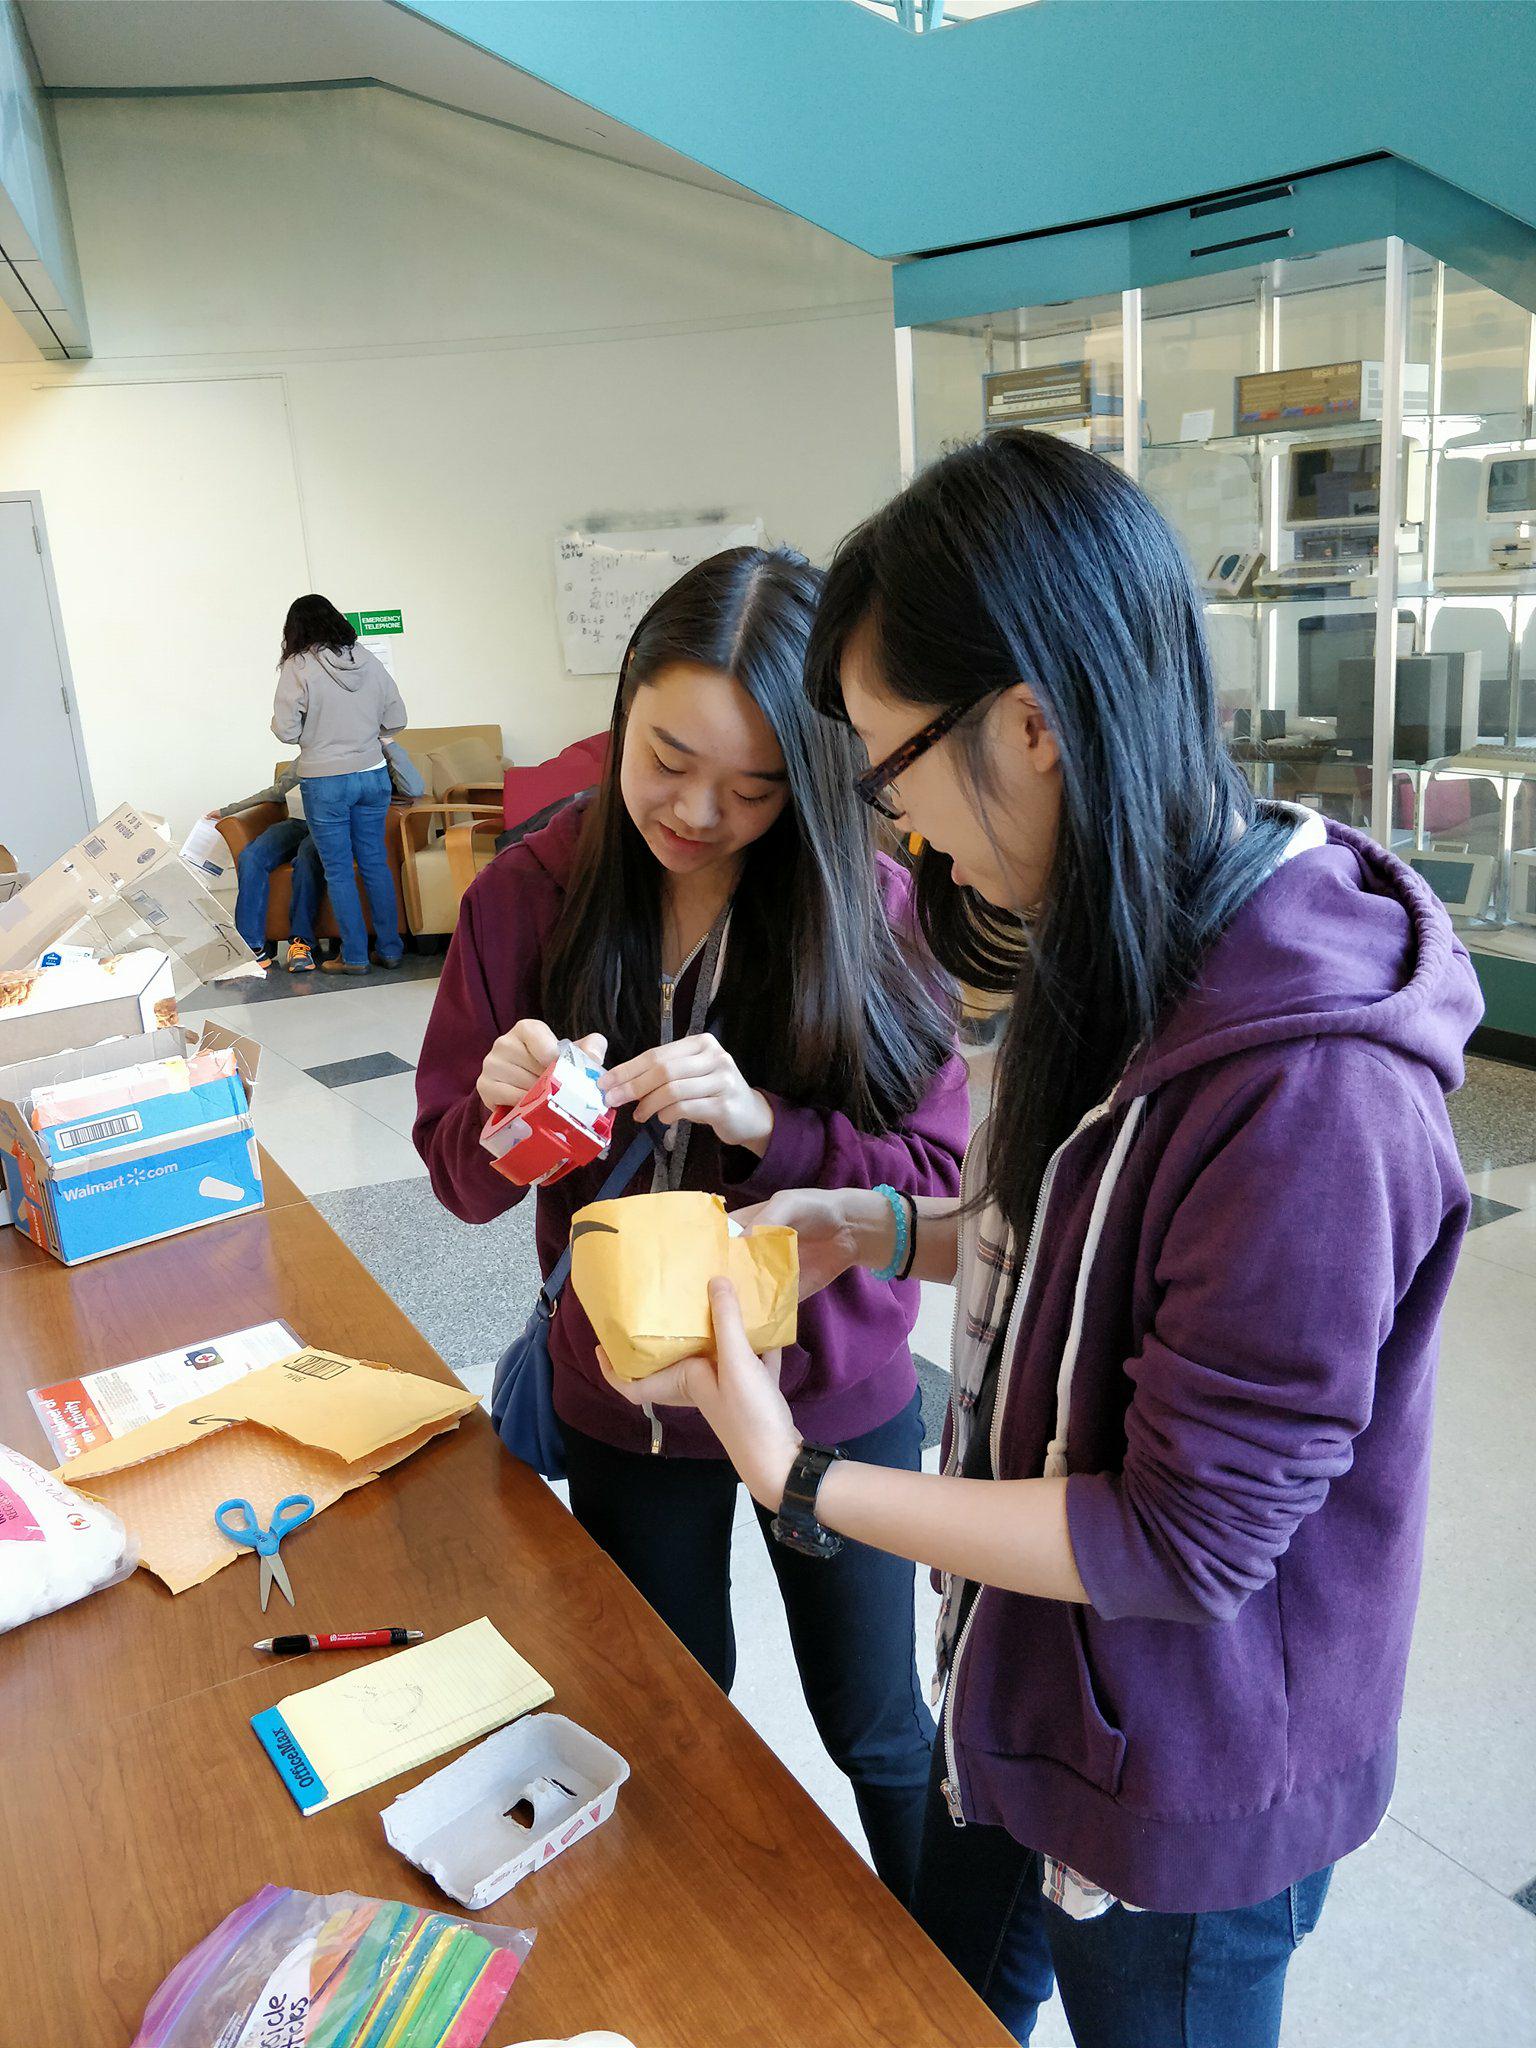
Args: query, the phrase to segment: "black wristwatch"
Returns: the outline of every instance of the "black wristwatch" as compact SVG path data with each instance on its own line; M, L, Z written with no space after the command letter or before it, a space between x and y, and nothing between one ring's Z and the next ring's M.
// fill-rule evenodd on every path
M780 1508L770 1527L776 1540L806 1556L830 1559L841 1550L843 1538L817 1521L815 1509L820 1485L829 1466L843 1455L837 1450L803 1444L791 1467Z

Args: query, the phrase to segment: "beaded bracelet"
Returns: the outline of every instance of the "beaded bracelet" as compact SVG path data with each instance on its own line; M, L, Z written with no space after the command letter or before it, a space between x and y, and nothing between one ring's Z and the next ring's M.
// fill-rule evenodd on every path
M879 1282L895 1281L908 1265L912 1246L914 1209L910 1204L909 1199L888 1185L883 1184L872 1190L884 1198L891 1209L895 1225L895 1241L892 1256L888 1265L874 1272L872 1277Z

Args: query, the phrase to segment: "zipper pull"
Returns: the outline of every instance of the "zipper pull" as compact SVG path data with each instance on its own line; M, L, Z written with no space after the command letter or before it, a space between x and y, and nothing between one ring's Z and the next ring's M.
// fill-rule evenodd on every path
M662 1425L652 1406L648 1403L643 1405L643 1411L649 1421L651 1430L650 1455L659 1456L662 1450Z
M941 1789L952 1823L957 1827L963 1828L966 1823L958 1791L952 1779L947 1776L941 1781Z

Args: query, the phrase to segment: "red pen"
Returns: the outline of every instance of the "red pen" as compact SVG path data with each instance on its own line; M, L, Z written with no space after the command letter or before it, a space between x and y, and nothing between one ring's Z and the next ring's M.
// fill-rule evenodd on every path
M336 1650L393 1647L422 1642L425 1638L424 1632L398 1628L384 1628L373 1630L327 1634L282 1636L257 1642L253 1646L254 1650L276 1654L300 1654L315 1650Z

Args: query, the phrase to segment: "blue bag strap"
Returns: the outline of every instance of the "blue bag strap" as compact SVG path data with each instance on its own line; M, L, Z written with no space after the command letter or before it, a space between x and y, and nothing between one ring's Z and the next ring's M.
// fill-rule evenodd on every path
M644 1124L593 1200L600 1201L614 1199L623 1192L641 1166L654 1153L655 1141L651 1124ZM555 1304L569 1276L573 1253L569 1244L544 1282L539 1299L539 1310L547 1317L553 1315Z

